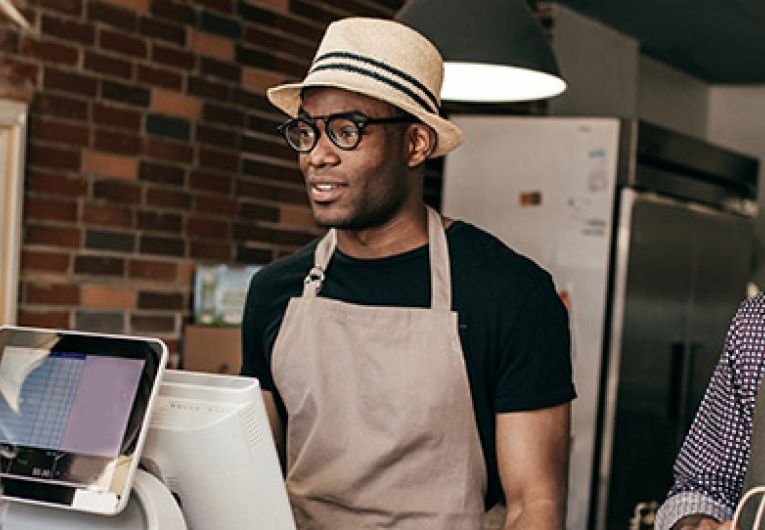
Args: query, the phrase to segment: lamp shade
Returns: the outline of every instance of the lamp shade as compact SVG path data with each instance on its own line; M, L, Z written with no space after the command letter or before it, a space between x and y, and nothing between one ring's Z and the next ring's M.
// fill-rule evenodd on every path
M478 102L506 102L532 100L555 96L563 92L566 85L559 72L557 63L548 39L526 0L409 0L396 15L396 19L418 31L431 41L440 50L445 62L444 82L441 95L443 100Z

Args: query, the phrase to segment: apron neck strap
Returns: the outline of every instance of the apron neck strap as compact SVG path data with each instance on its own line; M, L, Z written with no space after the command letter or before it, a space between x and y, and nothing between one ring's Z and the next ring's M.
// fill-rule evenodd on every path
M426 205L429 243L429 256L431 275L431 307L435 309L451 311L451 287L450 264L447 240L440 215L430 207ZM326 271L337 244L337 234L335 229L331 229L318 243L314 255L314 266L304 280L303 297L315 297L319 292L324 281Z

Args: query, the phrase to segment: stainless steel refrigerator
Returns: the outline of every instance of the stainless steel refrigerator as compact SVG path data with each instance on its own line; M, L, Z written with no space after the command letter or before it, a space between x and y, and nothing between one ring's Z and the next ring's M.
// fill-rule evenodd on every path
M605 118L459 116L453 119L465 131L465 144L445 159L442 212L485 228L550 271L560 293L569 306L574 375L579 397L573 404L571 460L567 529L628 529L637 505L663 501L670 485L672 464L721 352L725 331L738 304L745 298L754 243L753 220L758 160L643 122Z

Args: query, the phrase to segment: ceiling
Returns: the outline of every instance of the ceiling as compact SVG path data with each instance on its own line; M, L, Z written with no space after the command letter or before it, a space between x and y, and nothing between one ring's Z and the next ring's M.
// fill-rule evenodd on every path
M556 0L577 11L600 21L640 41L642 52L705 81L716 84L765 83L765 0Z

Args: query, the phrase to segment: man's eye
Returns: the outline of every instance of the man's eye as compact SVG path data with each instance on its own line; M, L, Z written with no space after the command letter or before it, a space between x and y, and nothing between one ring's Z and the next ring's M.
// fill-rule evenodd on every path
M356 137L358 133L356 128L351 126L347 126L345 127L341 127L338 132L338 136L347 139L352 139Z

